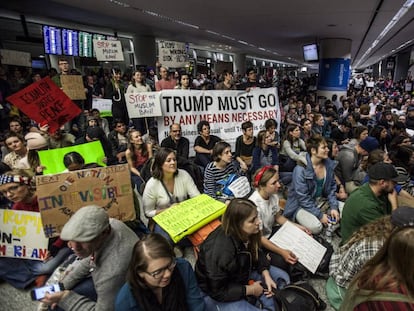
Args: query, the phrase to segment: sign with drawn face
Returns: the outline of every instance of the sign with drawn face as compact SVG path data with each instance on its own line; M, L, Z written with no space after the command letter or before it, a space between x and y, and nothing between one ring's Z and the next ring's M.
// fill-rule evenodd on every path
M39 208L46 237L51 237L58 236L64 225L75 212L83 206L92 205L96 205L104 207L107 211L110 217L125 221L133 220L136 218L133 200L133 190L131 186L130 173L127 164L112 166L94 168L69 172L60 174L36 176L36 183Z

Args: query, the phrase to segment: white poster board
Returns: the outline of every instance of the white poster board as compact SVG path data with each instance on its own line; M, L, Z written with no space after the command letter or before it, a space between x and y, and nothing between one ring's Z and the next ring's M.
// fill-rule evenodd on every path
M27 52L18 51L14 50L0 49L1 63L5 65L13 65L26 67L30 67L32 66L31 61L31 54Z
M159 56L159 62L164 66L168 68L176 68L185 67L187 60L187 52L185 43L172 41L160 40L158 44Z
M97 98L93 98L92 101L92 108L94 109L98 109L100 112L100 116L103 117L108 116L112 116L111 108L112 106L112 101L111 99Z
M155 117L162 116L162 113L160 101L160 92L142 92L138 93L129 93L125 94L126 103L128 112L130 118L134 118Z
M124 58L122 50L122 46L120 41L112 40L103 40L93 39L93 43L95 54L96 52L96 57L98 61L124 61Z

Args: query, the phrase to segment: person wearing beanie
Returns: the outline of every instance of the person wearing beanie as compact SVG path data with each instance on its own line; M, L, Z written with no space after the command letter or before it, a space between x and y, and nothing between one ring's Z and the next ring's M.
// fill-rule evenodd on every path
M362 182L366 174L361 168L361 162L364 156L368 156L370 152L378 148L379 144L375 138L368 136L357 144L352 143L344 144L341 149L336 159L339 162L335 169L335 173L345 185L345 191L349 194L359 186Z
M115 297L125 281L127 270L135 243L139 240L137 235L121 221L109 217L104 208L96 205L80 207L64 226L61 233L61 238L66 241L74 253L80 258L79 262L62 280L65 290L57 293L47 293L42 302L51 305L56 305L64 310L82 311L87 310L114 310ZM76 293L76 288L80 288L79 281L84 289L88 288L89 292ZM88 276L92 276L92 282Z
M34 175L42 174L44 168L45 167L41 165L39 156L37 151L44 150L48 150L48 141L44 136L37 132L29 132L25 137L26 142L26 146L28 150L27 155L18 162L17 167L18 168L32 171Z
M381 217L389 214L398 207L397 197L397 193L394 188L395 184L401 180L401 178L392 164L382 162L378 162L370 167L368 170L369 182L361 186L352 193L346 201L343 211L341 225L341 231L342 243L346 242L353 233L362 226Z

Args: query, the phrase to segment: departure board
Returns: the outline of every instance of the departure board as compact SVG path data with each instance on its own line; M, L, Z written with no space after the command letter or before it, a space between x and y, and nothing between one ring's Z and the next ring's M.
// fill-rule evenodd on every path
M45 25L43 25L43 37L45 53L48 54L62 55L62 46L61 33L61 29L57 27Z
M93 55L92 46L93 48L93 42L92 40L93 36L91 33L80 31L79 34L79 56L84 57L92 57Z
M69 29L62 29L62 33L63 53L65 55L74 56L78 56L79 54L79 46L78 35L78 31Z

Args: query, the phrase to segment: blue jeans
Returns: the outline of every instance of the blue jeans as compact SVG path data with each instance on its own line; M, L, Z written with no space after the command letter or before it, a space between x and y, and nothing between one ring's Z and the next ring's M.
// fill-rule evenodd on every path
M258 300L257 306L252 305L248 301L244 299L232 302L219 302L204 294L204 300L206 304L206 311L218 311L216 310L225 311L251 311L260 310L258 307L259 299L263 306L263 307L269 310L276 310L273 297L266 297L265 295L261 295ZM290 279L288 274L283 270L273 266L270 266L269 271L272 278L277 284L279 288L283 288L283 286L290 283ZM263 277L255 271L253 271L250 276L250 279L257 281L262 281L262 285L265 286Z

